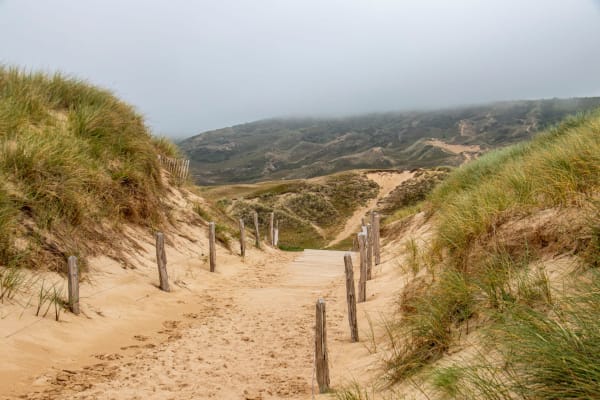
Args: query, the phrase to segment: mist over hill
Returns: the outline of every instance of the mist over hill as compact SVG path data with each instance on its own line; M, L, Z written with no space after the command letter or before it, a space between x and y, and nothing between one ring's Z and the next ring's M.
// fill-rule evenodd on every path
M268 119L202 133L180 142L181 149L190 157L193 175L198 184L219 184L279 179L308 178L356 168L403 168L407 169L445 165L457 165L480 152L531 138L536 132L563 119L566 115L588 111L600 105L600 97L515 101L429 111L392 112L337 118L286 118Z

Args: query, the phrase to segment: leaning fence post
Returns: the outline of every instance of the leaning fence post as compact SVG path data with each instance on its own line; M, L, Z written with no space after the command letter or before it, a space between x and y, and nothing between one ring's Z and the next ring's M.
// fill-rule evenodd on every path
M255 244L257 248L260 248L260 237L259 228L258 213L255 211L253 214L254 225L255 229Z
M380 252L380 216L376 211L373 214L373 228L372 226L373 232L373 236L374 242L373 240L374 248L373 247L374 254L374 261L375 265L379 265L381 261Z
M72 312L77 315L80 313L79 302L79 274L77 262L77 257L73 256L68 256L68 301L69 307Z
M360 268L359 287L358 302L365 302L366 300L367 263L366 260L366 235L363 233L359 233L357 236L359 245L360 257Z
M158 267L159 277L159 286L161 290L168 292L170 291L166 266L167 262L166 255L164 247L164 236L162 232L158 232L156 235L156 254Z
M366 244L367 248L367 280L370 280L372 277L373 255L373 232L372 225L369 223L367 226Z
M320 393L324 393L329 390L330 381L329 374L327 345L326 322L326 316L325 301L321 298L319 298L316 304L316 315L315 338L315 352L316 374Z
M357 321L356 306L356 298L354 282L352 259L350 253L346 253L344 256L345 271L346 281L347 303L348 307L348 315L351 337L352 342L359 342Z
M245 231L244 222L242 218L239 219L240 239L240 253L243 258L245 255Z
M216 267L216 257L215 234L215 222L210 222L209 225L209 254L210 272L214 272Z

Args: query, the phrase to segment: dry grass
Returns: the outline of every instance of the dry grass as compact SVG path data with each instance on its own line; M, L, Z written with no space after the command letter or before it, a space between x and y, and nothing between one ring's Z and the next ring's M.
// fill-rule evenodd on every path
M433 382L447 397L495 399L532 398L597 398L598 364L600 353L597 335L600 316L597 275L576 284L571 297L557 296L551 290L550 279L543 267L533 262L542 254L551 255L568 253L578 255L587 269L597 267L600 255L598 194L600 186L600 115L596 114L573 117L531 141L494 152L456 170L432 194L423 207L435 216L433 220L437 229L429 252L433 260L442 256L442 261L407 285L401 297L401 319L393 333L393 355L386 360L387 376L393 382L404 380L445 356L450 346L475 327L487 327L491 339L488 346L501 354L501 365L488 360L475 366L444 369L433 375ZM409 240L405 243L409 267L417 274L421 267L421 254L416 243Z
M107 241L109 232L124 222L138 224L149 228L157 226L164 221L164 211L160 199L164 189L157 160L157 154L173 155L176 149L164 139L153 139L139 114L130 106L117 99L109 92L80 81L56 74L28 73L16 68L0 67L0 196L0 265L20 265L32 268L42 267L61 270L66 255L72 254L87 255L97 250L97 244Z
M541 209L575 206L584 210L585 204L593 200L600 185L600 116L574 116L560 125L537 137L531 142L514 146L485 155L477 161L460 168L435 190L431 198L431 208L437 211L439 219L438 241L440 246L445 247L456 261L461 262L466 259L473 243L481 237L493 232L506 221L515 216L529 215ZM572 239L565 234L562 239L566 248L573 245Z

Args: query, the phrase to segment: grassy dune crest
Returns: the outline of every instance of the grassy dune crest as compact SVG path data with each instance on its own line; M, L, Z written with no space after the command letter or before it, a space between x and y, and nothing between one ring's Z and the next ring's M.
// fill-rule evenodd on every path
M96 242L102 242L110 230L124 221L149 226L162 222L160 196L164 191L157 157L159 153L172 155L175 149L165 140L153 139L139 114L130 106L119 100L109 92L86 83L57 74L31 73L15 68L0 66L0 241L0 265L55 268L64 263L65 254L86 254L92 252Z
M476 239L490 232L512 217L531 213L541 209L555 207L585 207L597 193L600 183L600 112L593 115L572 117L529 142L513 146L485 155L478 160L459 169L433 192L431 199L431 208L437 212L440 218L439 224L438 245L449 250L456 259L463 259Z
M600 112L570 118L528 142L492 152L454 171L430 195L423 208L430 212L435 232L431 241L420 249L411 248L408 259L418 261L411 268L416 278L407 284L401 295L399 327L390 335L393 350L386 360L387 376L392 383L402 381L417 373L429 370L430 384L442 398L518 399L595 398L600 396L598 385L600 381L598 335L600 324L597 269L600 257ZM481 357L438 368L436 364L475 330L482 332ZM578 267L552 267L551 274L545 265L565 257L574 259Z

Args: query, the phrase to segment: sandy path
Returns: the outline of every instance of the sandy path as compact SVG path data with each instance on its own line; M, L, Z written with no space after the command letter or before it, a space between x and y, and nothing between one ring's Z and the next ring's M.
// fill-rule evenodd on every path
M46 378L48 385L43 385L37 392L26 395L28 399L57 398L90 399L255 399L310 398L313 354L314 304L318 297L342 304L332 296L333 288L343 285L343 252L307 250L291 262L269 255L270 262L249 266L241 271L212 281L210 287L193 293L194 312L175 313L156 331L139 331L135 336L139 342L134 353L127 346L116 352L97 355L97 362L78 369L46 373L38 379ZM327 318L334 336L345 323L343 311L331 310Z
M407 171L400 172L375 172L367 174L367 178L377 183L380 187L378 195L369 201L367 205L361 208L357 209L351 217L346 223L343 230L336 235L336 237L326 246L332 246L342 241L351 235L360 231L361 219L366 216L368 212L376 208L376 206L379 200L386 197L401 183L413 177L414 173Z

